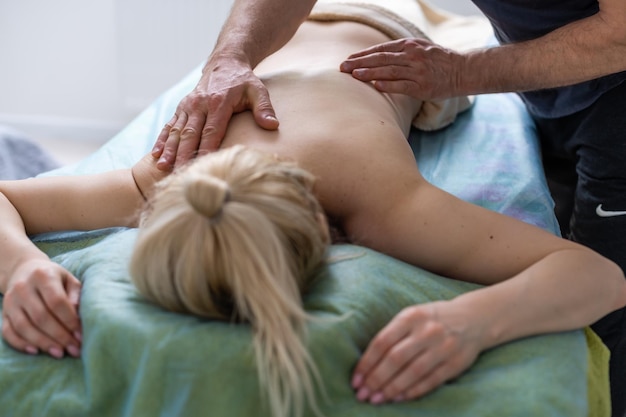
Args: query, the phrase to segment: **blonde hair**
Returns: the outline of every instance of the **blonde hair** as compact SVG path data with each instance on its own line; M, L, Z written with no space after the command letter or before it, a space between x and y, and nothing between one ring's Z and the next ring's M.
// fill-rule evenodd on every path
M303 309L301 296L308 279L324 259L329 240L321 208L312 193L313 179L311 174L292 163L282 162L268 155L240 146L235 146L203 157L160 182L143 215L130 265L130 273L137 288L145 297L169 310L206 317L249 322L254 330L254 342L257 366L261 386L267 386L270 406L273 416L302 415L305 399L316 409L314 394L317 371L304 342L307 314Z

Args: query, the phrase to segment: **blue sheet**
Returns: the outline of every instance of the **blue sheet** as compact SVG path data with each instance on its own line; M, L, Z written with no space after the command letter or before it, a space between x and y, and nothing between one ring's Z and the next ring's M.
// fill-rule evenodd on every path
M170 313L143 301L131 285L126 268L136 231L131 229L110 229L85 233L56 233L36 237L36 244L83 281L81 307L84 331L83 358L58 360L44 356L32 357L15 352L5 344L0 345L0 402L5 416L219 416L230 417L269 415L258 385L248 325L233 325ZM527 338L484 352L468 372L419 401L377 407L357 402L349 385L351 370L373 335L403 307L432 300L448 299L479 286L443 278L375 252L352 245L335 245L331 250L332 261L320 273L305 300L307 311L319 318L337 318L349 312L349 319L311 323L309 346L322 375L329 400L320 404L325 416L393 417L542 416L564 417L605 416L607 411L606 391L592 395L588 384L600 386L606 378L607 354L601 347L593 362L588 359L590 349L583 331ZM473 109L461 115L454 125L440 132L411 132L410 141L422 173L433 183L462 198L518 218L556 233L558 229L541 167L535 131L518 98L512 95L479 96ZM195 71L164 94L100 150L79 163L53 171L45 175L74 175L127 167L149 151L164 123L171 117L179 100L195 86L200 71Z

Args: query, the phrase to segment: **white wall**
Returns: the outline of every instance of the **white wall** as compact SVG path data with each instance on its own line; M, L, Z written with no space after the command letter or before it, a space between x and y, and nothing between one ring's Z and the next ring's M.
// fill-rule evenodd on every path
M215 41L220 28L232 4L231 0L0 0L0 123L18 128L37 140L51 139L104 141L110 138L161 93L206 59ZM462 13L477 13L470 0L431 0L432 4Z
M216 39L219 30L232 4L231 0L18 0L0 0L0 123L14 126L35 137L48 136L68 139L107 140L161 93L206 59Z

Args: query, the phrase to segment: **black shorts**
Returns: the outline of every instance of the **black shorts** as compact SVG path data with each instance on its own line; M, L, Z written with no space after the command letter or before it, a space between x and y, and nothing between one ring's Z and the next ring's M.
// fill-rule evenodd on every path
M569 116L556 119L534 118L542 144L543 160L547 179L556 204L555 210L563 236L591 248L617 263L626 272L626 81L605 94L589 108ZM609 315L592 326L611 351L611 388L613 400L613 417L626 417L626 313L623 309Z

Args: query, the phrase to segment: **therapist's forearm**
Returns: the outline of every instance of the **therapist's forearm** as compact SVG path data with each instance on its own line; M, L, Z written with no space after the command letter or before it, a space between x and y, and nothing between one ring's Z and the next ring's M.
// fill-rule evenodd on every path
M536 90L575 84L609 74L626 70L626 26L621 22L616 22L616 16L607 17L607 13L601 12L593 16L570 24L535 40L471 52L465 55L463 64L459 67L457 94L470 94Z
M212 56L231 56L248 61L253 69L259 62L284 45L294 35L300 24L307 18L316 0L236 0L229 16L221 32Z

